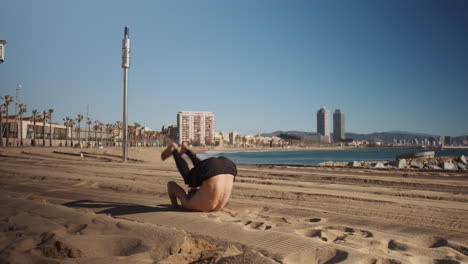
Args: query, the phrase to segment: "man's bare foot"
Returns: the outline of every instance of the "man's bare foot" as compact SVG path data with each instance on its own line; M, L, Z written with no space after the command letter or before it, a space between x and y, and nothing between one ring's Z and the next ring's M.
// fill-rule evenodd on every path
M181 145L180 151L178 152L182 155L183 154L189 149L188 144L185 140Z
M161 154L161 158L163 161L170 157L172 155L172 151L175 149L177 149L178 145L174 142L166 148Z

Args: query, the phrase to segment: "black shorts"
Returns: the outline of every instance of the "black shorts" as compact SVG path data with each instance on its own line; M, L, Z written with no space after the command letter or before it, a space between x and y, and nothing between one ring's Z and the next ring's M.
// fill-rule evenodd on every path
M237 174L237 169L235 164L229 159L225 157L222 156L218 157L214 157L203 160L198 164L189 172L188 177L188 183L189 187L199 187L204 181L209 179L217 175L224 174L230 174L235 177Z

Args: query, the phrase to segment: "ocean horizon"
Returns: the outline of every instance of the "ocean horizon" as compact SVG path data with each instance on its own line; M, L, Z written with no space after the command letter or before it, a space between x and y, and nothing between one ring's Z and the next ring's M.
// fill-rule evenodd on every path
M316 165L323 162L334 161L386 161L395 160L397 155L426 151L422 149L408 148L400 148L396 149L392 148L365 148L363 149L329 150L277 150L245 151L228 152L214 151L207 151L197 154L203 159L211 157L223 156L232 160L237 164L262 164L307 165ZM448 149L439 149L435 150L435 157L444 156L459 156L463 155L468 156L468 149L463 149L452 148Z

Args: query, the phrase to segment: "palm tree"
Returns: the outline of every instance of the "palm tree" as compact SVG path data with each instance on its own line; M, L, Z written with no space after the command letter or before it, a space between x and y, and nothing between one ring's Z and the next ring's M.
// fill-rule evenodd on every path
M4 146L3 145L3 115L6 111L5 110L5 106L6 105L2 104L0 106L0 147Z
M50 147L52 147L52 135L53 137L52 132L52 114L54 111L54 109L49 109L48 111L49 125L50 135L49 142Z
M69 118L68 124L70 128L71 138L71 147L74 147L73 140L73 128L75 124L76 124L74 119L73 118Z
M154 131L149 131L147 136L148 138L148 143L151 148L152 144L153 140L156 135L156 132Z
M85 141L89 141L90 139L89 140L90 132L90 126L92 123L92 119L89 117L87 117L87 121L86 124L88 125L87 136L87 140Z
M43 110L42 120L43 124L43 131L42 140L43 138L42 146L45 147L45 134L46 134L45 132L46 124L48 117L48 112L45 110Z
M99 124L101 136L100 137L100 144L103 145L105 144L102 143L103 137L103 132L104 124L100 122Z
M94 134L94 139L95 143L94 144L96 148L97 146L97 131L99 128L100 121L96 120L93 122L95 122L95 126L93 128L95 133Z
M136 131L135 126L128 125L127 130L127 138L129 146L133 146L136 145L136 138L135 140Z
M66 127L66 142L65 146L68 146L68 131L69 119L71 118L67 117L64 117L66 118L63 118L65 129Z
M40 115L38 115L38 111L39 110L36 109L32 110L33 129L33 132L31 136L33 141L34 140L35 142L36 134L36 122L39 118L40 120Z
M139 123L135 122L134 123L134 127L135 141L141 141L141 127L142 127Z
M27 112L27 106L23 104L19 104L19 111L18 115L20 116L20 146L23 146L23 123L22 125L23 118L23 114Z
M4 96L4 104L6 111L7 132L6 135L7 136L6 145L7 147L9 144L9 132L11 127L11 123L9 123L9 104L13 102L13 98L11 96L8 95Z
M117 121L115 125L115 126L117 130L117 135L120 139L121 131L123 128L123 123L121 121Z
M109 146L109 134L112 132L113 126L112 124L107 124L105 125L106 131L106 146Z
M78 139L80 146L81 149L81 140L80 129L80 125L83 120L83 115L79 114L78 115L76 119L75 119L78 124Z

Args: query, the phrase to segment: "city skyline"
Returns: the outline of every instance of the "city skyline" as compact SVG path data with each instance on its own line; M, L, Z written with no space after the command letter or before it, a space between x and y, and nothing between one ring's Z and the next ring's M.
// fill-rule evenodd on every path
M323 104L332 109L346 109L347 132L366 133L400 130L411 132L456 136L468 134L465 102L468 97L468 50L468 4L464 1L398 1L386 2L364 1L358 3L322 1L268 2L237 1L233 3L206 1L191 3L141 1L130 5L122 1L82 1L75 3L51 1L4 1L0 20L0 38L9 42L5 49L5 62L0 65L0 96L15 95L16 85L22 85L20 99L30 109L55 109L54 122L59 122L66 116L85 114L87 105L93 118L109 124L122 119L122 102L121 38L124 26L129 26L132 43L132 67L129 71L129 124L144 123L155 130L167 123L174 123L174 113L187 109L195 111L211 111L217 115L217 131L237 131L243 134L254 134L279 130L315 131L315 111Z

